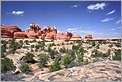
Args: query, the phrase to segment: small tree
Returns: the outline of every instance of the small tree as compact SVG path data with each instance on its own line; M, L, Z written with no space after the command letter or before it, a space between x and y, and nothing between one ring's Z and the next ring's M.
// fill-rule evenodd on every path
M62 59L62 64L67 68L69 64L71 64L74 59L71 55L67 54L63 56Z
M6 73L8 71L15 70L16 68L13 63L12 59L7 58L3 58L2 60L1 58L1 71L2 73Z
M26 73L30 72L30 68L29 68L28 64L23 64L20 66L20 70L24 73Z
M35 63L35 60L33 59L34 55L33 54L28 52L27 54L26 52L26 55L23 60L27 63Z
M50 67L51 68L49 68L51 72L60 70L61 68L59 62L60 59L59 58L55 58L54 62L53 63Z
M114 57L113 55L113 60L121 60L121 50L120 49L116 51Z
M38 64L40 68L45 67L47 63L48 59L48 56L45 54L41 55L40 54L39 60L39 64Z

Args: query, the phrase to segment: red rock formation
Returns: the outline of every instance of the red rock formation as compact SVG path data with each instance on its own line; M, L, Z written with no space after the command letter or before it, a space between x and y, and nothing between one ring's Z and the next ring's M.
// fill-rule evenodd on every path
M92 39L92 35L90 34L86 34L85 39L89 40Z
M13 34L16 32L21 32L21 29L19 27L15 26L1 26L0 28L3 29L4 29L12 34L9 36L13 37ZM3 32L3 34L4 34L4 33Z
M15 32L14 34L14 38L28 38L25 32Z
M2 28L1 31L1 38L12 38L11 33L7 30Z
M55 26L45 26L44 29L41 30L41 29L38 24L30 23L30 25L29 29L25 30L26 31L21 31L21 29L16 26L1 26L2 31L1 29L2 34L1 32L2 37L6 37L9 38L7 37L18 38L33 38L48 39L53 39L66 40L70 40L71 38L71 36L72 38L80 38L80 36L76 36L74 35L73 37L72 36L72 33L68 32L62 33L57 33L57 30ZM87 36L86 38L92 38L88 36Z
M80 35L79 35L73 35L70 40L73 41L83 40L82 39Z

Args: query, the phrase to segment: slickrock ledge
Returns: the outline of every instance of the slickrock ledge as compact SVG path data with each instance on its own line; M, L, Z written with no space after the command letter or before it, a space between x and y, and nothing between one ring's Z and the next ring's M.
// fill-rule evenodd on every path
M45 74L41 75L39 75L39 79L46 81L120 81L121 79L121 65L120 61L113 61L107 60L105 61L101 61L89 64L84 66L76 67L65 69L55 72Z

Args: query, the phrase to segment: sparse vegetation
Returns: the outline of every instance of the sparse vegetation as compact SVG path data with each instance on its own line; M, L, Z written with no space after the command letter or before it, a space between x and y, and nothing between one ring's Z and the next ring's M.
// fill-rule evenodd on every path
M24 73L26 73L30 72L30 68L29 68L28 64L23 64L20 66L20 70Z
M67 54L65 54L62 58L62 64L67 68L69 64L71 64L74 59L71 55Z
M113 60L121 60L121 50L120 49L116 51L114 57L113 55Z
M52 72L57 71L61 69L59 61L60 59L56 57L54 60L53 64L50 66L49 70Z
M37 62L33 59L34 55L32 53L28 52L27 51L26 55L23 60L27 63L34 63Z
M3 58L2 60L1 58L1 72L3 73L7 73L5 72L9 71L15 70L16 67L14 65L12 59L7 58Z
M39 59L39 63L38 61L39 64L37 65L41 68L46 66L48 60L48 56L45 54L40 54Z

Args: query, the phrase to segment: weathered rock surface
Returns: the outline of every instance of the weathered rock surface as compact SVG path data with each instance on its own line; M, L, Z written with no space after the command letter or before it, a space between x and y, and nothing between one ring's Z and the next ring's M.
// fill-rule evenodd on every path
M121 79L121 65L120 61L111 61L107 60L105 61L100 61L93 63L92 63L88 65L76 67L65 69L58 71L50 73L45 74L41 74L39 75L39 79L46 81L120 81Z

